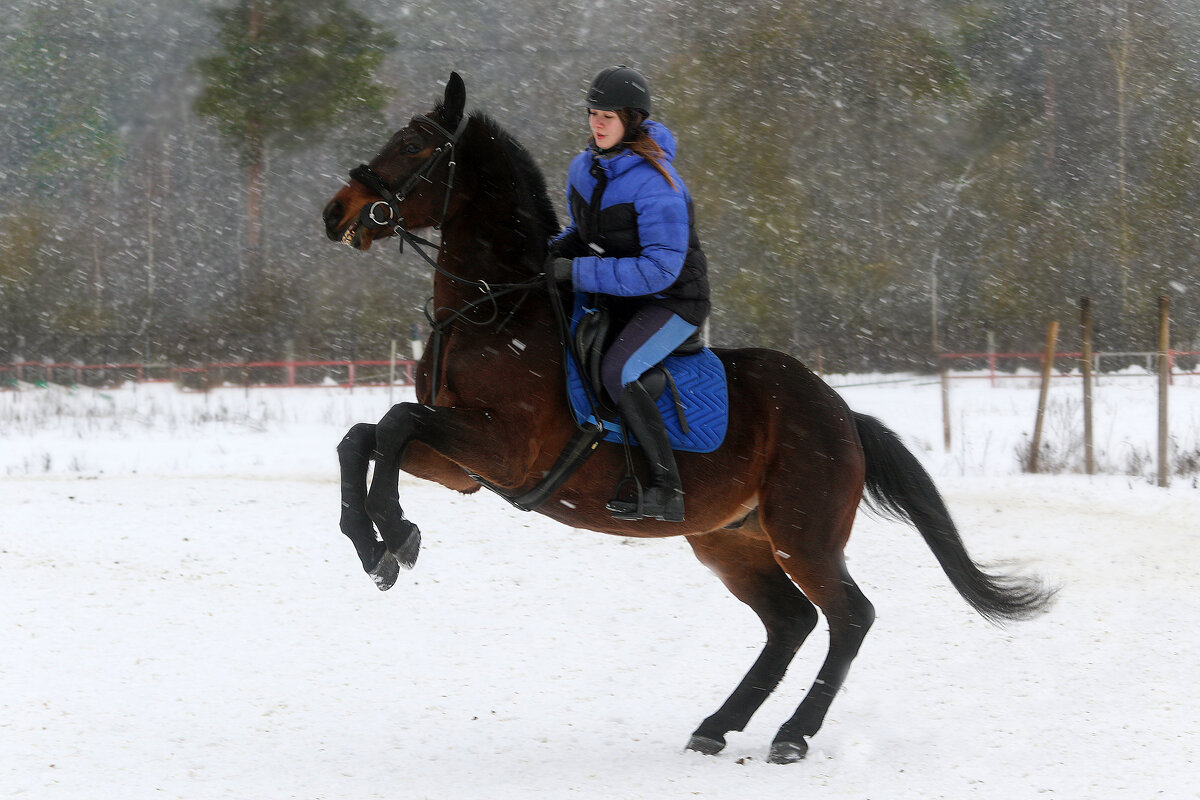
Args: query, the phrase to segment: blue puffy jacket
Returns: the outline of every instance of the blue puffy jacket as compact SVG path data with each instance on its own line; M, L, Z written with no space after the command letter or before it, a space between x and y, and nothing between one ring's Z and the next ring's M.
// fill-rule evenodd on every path
M567 189L569 224L553 243L557 253L573 259L573 281L575 290L624 298L652 299L698 327L710 311L706 259L695 230L692 202L688 191L670 163L675 154L675 140L669 129L654 120L642 123L666 155L662 164L675 181L674 188L648 160L626 149L602 154L591 148L579 154L570 165Z

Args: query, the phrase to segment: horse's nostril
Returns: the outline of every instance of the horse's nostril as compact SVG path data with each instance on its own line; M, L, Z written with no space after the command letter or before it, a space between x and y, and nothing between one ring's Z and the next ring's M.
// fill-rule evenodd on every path
M344 214L344 207L341 202L337 200L332 200L325 208L323 212L323 217L329 238L336 240L340 238L338 231L341 225L342 218Z

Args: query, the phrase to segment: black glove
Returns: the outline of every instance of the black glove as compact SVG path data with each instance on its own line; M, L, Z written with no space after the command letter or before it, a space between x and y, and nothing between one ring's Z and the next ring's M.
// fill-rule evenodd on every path
M556 281L564 283L570 283L573 278L573 259L561 257L557 257L552 260L550 272Z

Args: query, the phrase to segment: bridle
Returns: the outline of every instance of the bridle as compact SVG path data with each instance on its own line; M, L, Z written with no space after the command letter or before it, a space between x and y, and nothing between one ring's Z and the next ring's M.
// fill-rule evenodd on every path
M439 167L444 159L448 159L449 172L445 184L445 193L441 216L434 227L439 228L444 223L454 182L456 166L455 151L469 120L468 115L463 114L455 131L451 132L430 117L420 114L413 117L412 123L420 123L429 127L442 136L445 141L436 148L416 172L409 177L402 186L395 190L368 164L361 164L350 171L349 175L383 198L363 208L359 216L359 225L373 230L392 229L398 234L407 230L400 212L400 203L422 182L433 184L430 174Z
M437 272L456 282L477 287L483 293L482 297L467 302L459 309L431 309L432 298L425 305L424 312L433 333L432 387L436 397L443 333L450 325L459 320L478 325L492 324L501 317L497 298L516 292L525 292L546 285L546 274L540 274L520 283L491 285L482 279L465 278L448 271L426 252L425 247L441 250L439 245L417 236L408 229L400 211L400 206L407 196L423 182L433 184L430 175L448 159L448 169L441 215L434 223L434 230L440 230L445 223L453 190L457 164L455 152L470 118L464 113L453 133L427 115L417 114L411 121L427 126L443 137L444 142L434 149L426 161L395 190L368 164L361 164L350 171L349 175L382 198L366 206L360 211L358 225L373 230L389 229L398 237L401 254L406 241ZM492 314L485 320L473 320L468 315L476 309L491 304ZM440 321L436 319L437 311L451 310L450 316ZM516 306L500 326L504 327L516 311Z

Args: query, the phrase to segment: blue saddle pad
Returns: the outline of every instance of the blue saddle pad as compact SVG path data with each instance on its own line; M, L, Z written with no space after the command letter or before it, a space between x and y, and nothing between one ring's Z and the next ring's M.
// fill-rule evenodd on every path
M699 352L683 356L669 356L661 363L669 372L678 389L680 402L689 432L684 433L676 408L674 391L668 386L657 401L673 449L689 452L707 453L717 449L723 441L728 428L728 390L724 365L712 350L705 348ZM596 422L585 383L574 357L567 359L568 392L574 415L578 422ZM606 441L621 442L623 438L620 422L603 420ZM585 309L577 307L571 325L572 335Z

